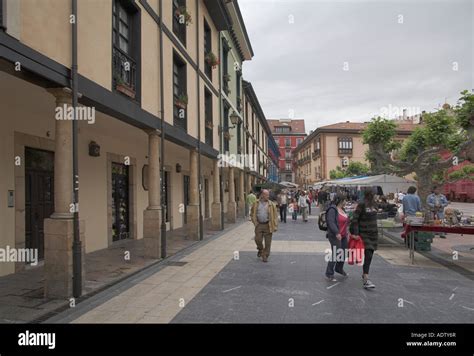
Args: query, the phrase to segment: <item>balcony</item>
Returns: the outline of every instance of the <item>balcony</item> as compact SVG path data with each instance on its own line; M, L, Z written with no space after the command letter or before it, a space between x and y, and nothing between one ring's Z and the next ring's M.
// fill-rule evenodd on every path
M122 94L131 98L135 100L136 92L136 64L134 60L128 55L116 47L113 47L113 85L114 89Z
M319 157L320 157L321 151L320 153L320 149L316 149L313 153L312 151L312 159L315 160Z
M352 149L343 148L339 148L338 150L338 154L341 155L352 155Z

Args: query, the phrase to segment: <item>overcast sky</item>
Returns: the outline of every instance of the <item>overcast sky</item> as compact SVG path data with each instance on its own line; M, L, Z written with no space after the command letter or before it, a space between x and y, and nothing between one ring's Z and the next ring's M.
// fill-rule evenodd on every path
M446 100L453 105L459 97L459 92L464 89L474 89L473 58L474 0L392 0L363 1L353 0L238 0L255 55L252 60L244 64L244 78L252 83L267 118L287 118L294 112L294 118L305 119L307 132L320 126L343 121L368 121L371 117L385 113L393 117L401 107L407 107L409 113L421 110L433 111Z

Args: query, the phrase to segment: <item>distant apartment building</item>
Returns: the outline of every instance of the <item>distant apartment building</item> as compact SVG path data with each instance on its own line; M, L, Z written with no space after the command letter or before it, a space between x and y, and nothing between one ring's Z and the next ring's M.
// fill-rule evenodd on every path
M295 160L297 169L296 179L296 183L303 186L309 186L317 182L328 180L330 179L330 171L334 170L338 167L345 168L353 161L368 163L365 158L365 154L368 149L368 145L364 145L362 141L362 133L366 128L369 122L347 122L338 123L320 127L311 133L294 151ZM396 140L403 141L413 132L415 128L419 125L420 121L415 119L394 120L397 124L397 135Z
M296 173L296 169L293 158L293 152L297 146L301 144L307 135L305 131L305 122L301 119L269 119L268 123L271 129L274 139L279 147L280 154L279 163L279 181L286 181L295 183Z

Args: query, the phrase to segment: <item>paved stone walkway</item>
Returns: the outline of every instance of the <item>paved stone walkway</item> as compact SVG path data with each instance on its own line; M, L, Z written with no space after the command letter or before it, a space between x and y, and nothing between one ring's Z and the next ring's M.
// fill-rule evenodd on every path
M257 259L252 224L248 222L176 259L174 265L150 271L148 275L130 281L83 306L55 318L52 322L97 323L203 323L357 323L364 322L395 323L399 322L416 323L459 323L474 322L474 285L473 281L418 254L414 266L410 265L407 251L401 247L390 247L379 249L374 258L370 277L378 288L368 292L361 287L361 266L346 266L350 277L331 284L324 279L325 262L324 258L328 243L323 233L319 231L314 214L307 223L288 220L287 224L280 224L280 229L274 236L271 258L266 264Z

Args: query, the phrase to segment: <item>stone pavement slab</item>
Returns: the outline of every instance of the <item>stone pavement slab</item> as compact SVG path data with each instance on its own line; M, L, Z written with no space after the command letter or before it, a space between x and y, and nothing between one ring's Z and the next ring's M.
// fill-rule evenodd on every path
M395 266L376 255L373 262L371 278L378 287L372 291L363 290L361 283L361 266L347 266L350 278L334 283L329 283L323 277L325 265L323 254L274 253L268 263L264 265L253 253L243 252L239 261L232 261L171 321L175 323L201 322L234 323L354 323L459 323L474 322L474 283L447 269L437 269Z

